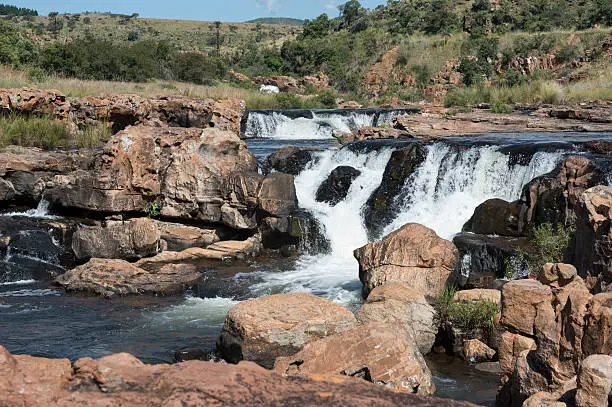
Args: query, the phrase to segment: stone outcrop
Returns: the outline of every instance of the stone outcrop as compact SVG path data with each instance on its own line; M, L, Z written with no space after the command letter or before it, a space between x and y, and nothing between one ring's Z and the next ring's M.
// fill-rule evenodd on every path
M300 173L315 159L316 152L321 151L319 148L313 147L305 147L287 146L279 149L269 156L267 157L266 162L267 166L272 169L281 172L297 176Z
M161 241L165 242L165 249L169 251L182 251L190 248L197 247L206 248L212 244L220 241L219 231L211 228L203 228L185 225L178 223L174 223L159 221L155 221L160 234Z
M467 361L471 363L479 363L486 362L492 360L496 353L494 349L492 349L478 339L472 339L464 341L461 356Z
M419 143L412 143L406 147L400 148L393 152L390 159L385 168L380 186L374 191L366 203L364 210L364 222L368 230L369 236L372 239L379 237L385 225L389 224L393 219L395 215L395 209L393 205L395 197L399 195L407 180L425 160L427 152L425 147Z
M47 115L67 123L74 127L84 127L107 123L117 132L131 125L147 123L159 123L171 126L204 128L211 127L240 134L241 121L246 113L246 105L244 101L236 99L221 100L217 102L211 99L197 99L178 96L167 96L156 98L145 98L135 95L116 95L76 98L68 98L56 90L43 90L31 88L21 88L19 89L0 89L0 111L10 111L17 114L30 115Z
M48 359L23 355L12 355L0 346L0 405L12 406L46 407L51 405L92 407L105 405L122 406L196 405L217 406L244 406L248 405L271 406L289 405L346 406L357 406L362 405L386 407L397 405L408 405L416 407L469 407L469 403L397 393L363 381L344 376L320 376L305 378L284 378L247 361L237 366L201 361L192 361L171 365L147 365L128 354L115 354L98 359L84 358L77 360L72 366L67 359Z
M360 279L363 284L363 293L365 298L376 287L389 283L396 282L405 283L429 297L437 297L443 290L457 264L458 258L458 250L451 242L441 238L433 231L424 226L417 224L406 224L401 228L385 237L382 241L371 243L354 251L354 255L359 262L360 270Z
M316 194L316 202L324 202L334 206L341 202L346 198L353 183L361 174L361 171L349 166L339 166L334 169L327 178L320 186Z
M473 217L463 226L463 231L486 235L517 236L522 236L524 232L520 223L521 207L519 202L510 203L500 199L492 199L486 201L476 208Z
M123 260L103 259L92 259L87 263L63 274L56 279L57 283L68 291L90 293L110 297L114 295L154 294L158 295L168 295L182 292L187 288L198 282L202 274L193 265L187 264L166 264L154 272L148 272L136 265Z
M612 231L611 227L612 207L612 188L605 186L597 186L586 191L580 196L576 211L577 217L574 250L574 263L583 277L589 275L598 279L599 289L604 289L612 283Z
M472 289L468 290L464 290L455 292L454 300L459 301L468 301L473 302L488 301L497 304L501 306L501 291L493 289Z
M45 191L55 185L55 176L69 173L87 165L89 159L82 154L71 152L48 152L35 148L27 148L11 146L0 150L0 198L1 204L24 204L32 207L43 198Z
M372 127L366 126L349 133L345 132L335 132L334 136L341 144L345 144L357 141L387 139L408 139L413 137L405 131L392 128Z
M360 323L377 322L383 322L406 330L420 351L424 355L430 352L434 344L438 328L436 322L436 311L426 300L423 294L411 288L409 284L401 283L390 283L375 288L368 296L365 303L355 312L355 316Z
M139 218L124 222L116 221L107 222L104 226L82 226L73 234L72 247L78 260L87 260L91 258L120 259L136 259L156 255L160 249L160 233L155 221L147 218Z
M527 114L499 114L479 111L468 113L460 113L450 116L437 113L427 113L401 116L394 120L394 127L407 132L411 136L418 138L429 139L450 136L463 136L493 133L554 132L570 132L574 131L583 132L604 132L612 130L612 123L597 119L601 116L609 118L612 114L612 105L603 105L597 108L590 106L563 109L551 106L541 106ZM435 85L429 91L434 93L429 98L437 98L436 92L445 92L448 85ZM556 114L556 109L563 111L573 110L575 114ZM596 108L600 113L589 116L588 112Z
M307 343L346 331L356 325L356 319L349 310L327 300L304 293L280 294L249 300L236 305L230 309L224 326L217 342L217 349L225 360L235 364L242 360L254 361L266 367L272 367L277 356L290 356L300 351Z
M591 355L582 362L577 379L576 407L589 407L606 406L612 396L612 356L608 355Z
M301 91L302 87L299 80L295 78L287 76L280 76L266 77L258 76L253 78L253 80L256 84L261 85L274 86L278 88L281 92L296 92Z
M307 377L314 374L319 375L338 374L362 378L371 382L376 383L399 392L415 393L421 395L431 395L436 391L430 372L422 356L406 332L398 331L395 326L372 322L321 340L307 344L302 351L290 357L281 357L276 360L274 370L282 375L289 376Z
M500 365L505 374L504 385L498 397L498 405L520 405L528 399L530 405L539 400L564 400L574 394L570 391L576 388L576 379L586 358L593 354L610 354L610 308L612 304L610 292L592 296L583 279L576 274L570 265L546 265L538 276L545 284L535 280L514 281L505 285L502 291L502 323L508 330L503 336L499 351Z

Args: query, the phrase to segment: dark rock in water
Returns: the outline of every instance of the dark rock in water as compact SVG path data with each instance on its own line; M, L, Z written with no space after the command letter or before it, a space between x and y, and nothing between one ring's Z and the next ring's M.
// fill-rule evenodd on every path
M395 199L401 191L406 181L414 172L425 159L427 153L425 147L419 143L412 143L407 146L394 151L385 169L381 185L376 189L368 200L365 206L364 217L364 221L372 240L378 237L386 225L393 220L395 213L395 209L393 203Z
M582 144L583 147L590 152L598 154L612 154L612 141L604 140L595 140L593 141L589 141Z
M462 260L460 269L456 275L455 279L458 286L465 289L480 288L489 288L496 289L498 285L497 279L504 277L506 270L506 260L516 254L517 249L521 249L528 252L530 249L528 238L494 237L469 233L463 233L456 236L453 240L460 252Z
M311 253L322 253L330 251L330 245L325 235L323 227L315 217L308 212L302 211L297 211L287 217L282 217L278 218L270 217L264 219L260 228L262 235L262 242L266 248L278 250L287 245L296 245L301 251Z
M174 355L174 361L178 363L183 362L194 360L200 360L204 361L209 360L210 354L200 349L183 349L175 352Z
M37 279L48 279L62 273L67 269L75 265L75 257L71 249L72 236L76 227L76 222L65 220L38 219L27 217L18 217L0 216L0 283L22 280Z
M333 206L334 206L345 199L354 180L361 175L361 171L355 169L349 166L341 166L334 169L326 180L322 183L317 192L316 199L319 202L326 202Z
M297 175L303 171L311 161L315 160L315 153L322 150L315 147L305 147L287 146L280 149L268 156L264 165L266 172L270 169L293 175Z
M473 216L463 227L463 231L486 235L517 236L521 236L525 231L521 230L521 226L519 220L522 205L518 202L510 203L500 199L490 199L477 207Z
M282 256L287 257L291 257L296 255L298 251L297 246L293 245L285 245L281 247L280 252Z

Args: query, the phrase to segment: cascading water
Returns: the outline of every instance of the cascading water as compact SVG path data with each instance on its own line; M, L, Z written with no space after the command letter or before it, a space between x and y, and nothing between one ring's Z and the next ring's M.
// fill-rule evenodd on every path
M357 263L353 256L353 250L367 243L367 233L362 220L361 209L369 197L381 182L383 173L392 153L392 149L385 149L367 154L358 154L346 149L322 152L316 163L302 172L295 180L298 198L301 207L311 212L321 223L330 242L330 253L322 255L309 254L300 258L294 270L280 273L262 273L263 282L259 283L252 287L253 294L259 296L279 292L307 291L349 306L358 304L361 286L358 280ZM361 175L353 182L345 200L334 206L314 200L317 190L335 167L347 165L361 171Z
M512 163L511 157L501 152L498 146L476 146L462 150L441 141L428 147L428 154L424 162L407 181L401 193L396 199L395 204L398 214L395 220L384 229L383 236L407 223L413 222L420 223L434 230L442 237L450 239L461 230L464 224L469 220L477 206L489 199L497 198L512 201L519 198L523 186L536 177L551 172L563 157L563 152L535 152L528 164Z
M271 138L281 140L303 140L305 137L312 140L325 140L333 138L334 131L345 132L350 132L365 126L378 126L390 124L394 117L414 111L409 109L391 109L387 110L367 109L356 109L354 110L331 110L327 111L317 110L273 111L250 111L247 121L244 136L248 138Z

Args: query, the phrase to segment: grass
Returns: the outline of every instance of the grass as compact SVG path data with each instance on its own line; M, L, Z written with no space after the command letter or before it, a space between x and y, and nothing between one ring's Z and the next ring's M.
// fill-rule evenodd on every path
M440 295L437 300L436 307L438 312L438 316L442 322L449 322L455 327L466 333L475 332L479 330L487 330L493 327L496 314L500 311L498 304L488 300L484 300L475 302L467 301L458 301L454 299L456 291L456 287L447 287Z
M77 148L86 149L98 149L110 138L112 133L108 125L102 123L95 126L77 130L73 135L66 124L48 117L20 116L12 114L0 115L0 147L5 147L11 145L16 145L24 147L34 147L48 150Z
M70 133L68 127L62 123L49 118L44 118L28 117L12 115L0 116L0 147L5 147L9 145L15 145L27 147L37 147L43 149L68 148L70 141Z

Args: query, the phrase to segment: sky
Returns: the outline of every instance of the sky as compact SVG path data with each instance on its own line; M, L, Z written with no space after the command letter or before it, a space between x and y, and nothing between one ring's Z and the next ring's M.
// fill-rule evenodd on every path
M126 14L138 13L142 17L212 21L216 20L238 22L245 21L260 17L286 17L303 19L312 18L324 13L334 17L338 15L337 6L347 0L53 0L0 0L0 3L12 4L21 7L35 8L41 15L45 15L52 11L57 11L61 13L77 13L85 11L110 11L115 13ZM387 0L359 0L364 7L373 8L380 4L385 4Z

